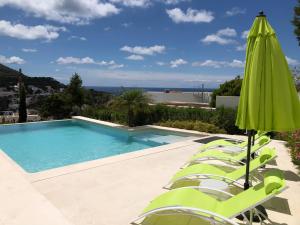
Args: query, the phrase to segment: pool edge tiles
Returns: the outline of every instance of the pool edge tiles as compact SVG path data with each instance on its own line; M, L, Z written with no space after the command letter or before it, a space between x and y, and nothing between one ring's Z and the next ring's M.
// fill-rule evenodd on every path
M154 154L157 154L165 152L195 144L192 139L188 140L174 143L146 149L141 150L122 154L103 158L84 162L79 163L65 166L34 173L27 173L24 171L25 174L31 182L37 182L42 180L54 178L60 176L78 172L93 169L99 167L113 164L123 162L137 158L144 157Z
M38 173L63 167L70 166L83 163L90 161L99 160L106 158L114 157L119 155L128 154L128 152L132 152L144 150L149 149L157 148L161 146L171 145L167 143L162 142L164 143L160 143L156 146L152 146L148 143L141 148L131 150L131 149L125 151L121 150L121 152L117 153L118 154L114 153L103 156L92 157L92 158L76 160L68 163L48 167L45 168L43 167L33 171L27 170L27 172L25 167L20 163L12 156L6 151L6 149L1 146L2 151L13 161L21 167L28 173ZM131 134L140 134L139 129L119 129L120 125L115 125L112 130L116 130L121 133L125 132L125 133L130 131ZM98 121L101 122L96 124L100 124L103 126L96 126L97 128L101 127L105 129L109 127L113 128L112 127L107 125L107 124L103 125L102 121ZM188 139L192 139L193 137L189 137L188 133L183 133L181 131L179 136L184 136ZM144 128L141 130L145 131L149 130L153 131L153 128L149 127L150 128ZM52 121L55 122L64 122L69 121L70 123L70 120L63 120L61 121ZM175 134L173 133L179 134L178 132L166 132L169 133ZM29 125L33 123L26 123L28 124L23 124L25 125ZM73 121L78 121L75 117ZM157 133L161 133L156 129L155 129ZM196 138L194 134L190 135L193 136ZM17 126L23 126L18 124L17 124ZM95 122L91 124L95 125ZM185 139L183 140L178 140L180 141L184 141ZM146 143L141 143L144 144Z

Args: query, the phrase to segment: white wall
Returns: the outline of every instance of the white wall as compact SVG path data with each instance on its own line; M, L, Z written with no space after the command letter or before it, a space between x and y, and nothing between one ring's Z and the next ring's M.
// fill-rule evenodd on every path
M233 108L237 108L239 103L239 96L216 96L216 108L220 107L224 106L222 107Z
M203 99L202 97L202 93L184 92L172 92L168 93L162 92L147 92L147 94L154 103L170 103L174 102L191 103L209 103L211 94L210 92L204 92L203 95Z

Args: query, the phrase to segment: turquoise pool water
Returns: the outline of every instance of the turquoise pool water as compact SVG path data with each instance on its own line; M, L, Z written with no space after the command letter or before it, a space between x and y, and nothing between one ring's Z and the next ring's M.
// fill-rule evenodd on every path
M7 155L20 165L26 171L32 173L72 164L106 157L162 145L182 140L188 138L177 133L162 131L155 129L131 132L125 130L78 120L65 120L61 121L9 125L0 125L0 149L4 151Z

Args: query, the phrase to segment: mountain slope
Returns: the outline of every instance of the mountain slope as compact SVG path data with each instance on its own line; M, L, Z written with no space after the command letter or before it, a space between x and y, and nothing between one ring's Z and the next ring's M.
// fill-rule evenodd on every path
M24 75L22 77L26 85L33 85L44 90L48 89L47 88L46 86L50 86L57 91L60 87L61 88L66 86L63 84L51 77L32 77ZM0 87L7 87L16 85L18 81L19 73L19 72L2 64L0 64Z

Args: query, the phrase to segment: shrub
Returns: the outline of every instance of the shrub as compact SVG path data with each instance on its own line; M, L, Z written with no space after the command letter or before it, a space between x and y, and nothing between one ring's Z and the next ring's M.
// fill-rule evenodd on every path
M227 133L232 134L243 134L244 132L244 131L239 129L235 124L236 117L237 111L236 109L222 107L217 109L216 110L213 117L212 116L210 122L223 129L227 131Z
M205 122L209 122L214 112L210 110L198 108L191 108L171 107L159 104L150 107L150 117L153 123L161 121L174 120L199 120Z
M216 110L210 110L195 108L187 108L171 107L163 105L153 105L155 106L143 107L135 108L131 115L132 119L132 123L135 126L139 126L149 124L161 123L165 122L169 124L171 123L171 121L182 124L180 121L189 121L194 123L193 128L190 127L193 125L187 124L185 129L195 129L194 125L197 127L199 122L206 124L214 125L214 126L222 129L222 132L225 131L230 134L240 134L244 133L235 126L236 110L228 108L220 108ZM100 108L88 106L83 107L81 115L102 120L120 123L121 124L128 124L128 115L126 111L121 109L113 108ZM180 125L181 127L184 125Z
M286 132L276 133L276 138L286 141L286 145L289 149L290 147L290 152L292 160L295 164L300 165L300 128L299 130L292 132Z
M225 130L221 129L218 127L212 124L207 123L199 121L180 121L176 120L174 121L166 121L158 123L157 124L157 125L162 126L176 128L182 129L193 130L201 132L214 133L226 133Z

